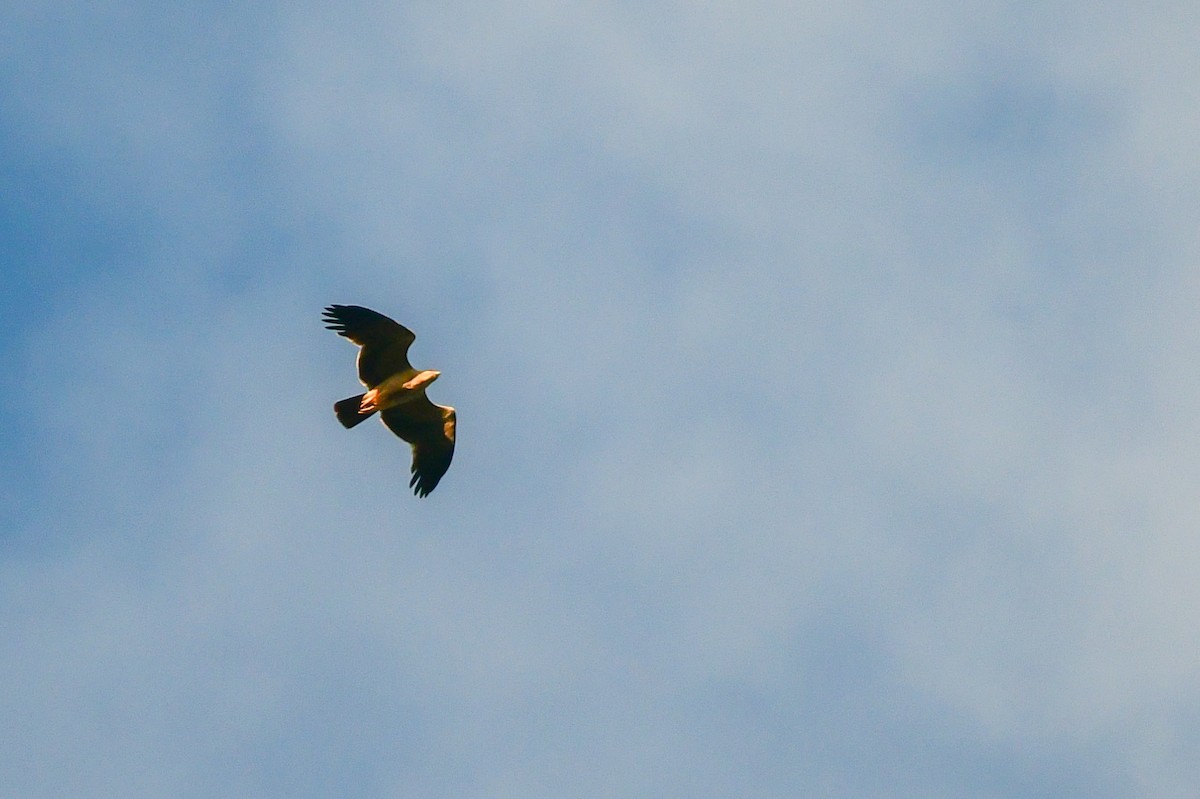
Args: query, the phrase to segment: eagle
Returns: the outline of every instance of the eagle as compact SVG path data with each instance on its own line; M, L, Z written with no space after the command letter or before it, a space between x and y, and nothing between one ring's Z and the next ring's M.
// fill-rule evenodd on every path
M415 338L414 333L385 315L361 306L332 304L323 311L325 326L359 346L357 365L359 379L369 389L364 393L335 402L334 409L337 419L348 430L378 412L382 422L396 435L411 445L412 458L410 487L418 497L425 497L435 488L450 466L455 446L456 412L454 408L435 404L426 397L426 388L440 376L440 372L433 370L418 371L409 364L408 351Z

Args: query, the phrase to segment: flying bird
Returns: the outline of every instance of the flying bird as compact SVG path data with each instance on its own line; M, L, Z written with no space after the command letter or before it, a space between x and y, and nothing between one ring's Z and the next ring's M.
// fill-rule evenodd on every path
M408 349L415 339L414 333L388 317L364 307L333 304L322 312L327 329L333 330L361 347L357 359L359 379L369 389L365 393L336 402L333 407L338 420L348 430L379 411L382 422L396 435L410 444L412 449L411 479L409 485L417 496L425 497L433 490L450 466L455 446L456 412L454 408L435 404L426 397L426 388L440 376L440 372L433 370L416 371L408 361Z

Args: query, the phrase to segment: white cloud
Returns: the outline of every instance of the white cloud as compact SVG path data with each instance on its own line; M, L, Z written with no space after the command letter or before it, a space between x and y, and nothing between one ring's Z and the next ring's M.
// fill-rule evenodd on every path
M107 275L81 278L16 338L23 411L45 443L33 464L43 508L3 555L4 707L23 734L0 764L23 794L244 795L610 795L614 793L904 795L1181 795L1193 774L1195 639L1191 494L1196 383L1189 361L1196 249L1186 147L1189 53L1171 15L1129 20L1121 10L843 7L814 13L782 5L618 9L530 4L500 9L291 9L271 18L217 17L170 34L188 57L150 46L176 18L98 15L101 30L133 28L139 47L52 35L60 24L26 13L16 53L41 67L20 85L45 97L5 130L39 156L66 150L95 195L129 211ZM417 329L414 358L444 371L435 398L459 406L461 443L452 472L428 501L405 496L406 451L375 424L347 433L331 422L328 404L353 390L352 350L318 325L323 302L371 303Z

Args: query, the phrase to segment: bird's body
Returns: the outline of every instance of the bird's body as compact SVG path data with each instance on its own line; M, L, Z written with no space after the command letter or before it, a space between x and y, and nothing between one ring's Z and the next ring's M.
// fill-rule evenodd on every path
M420 371L410 368L388 377L381 383L364 393L360 408L360 412L380 411L400 406L425 397L425 388L441 374L432 370Z
M379 411L382 421L391 431L411 445L413 453L411 486L417 495L423 497L433 490L448 469L453 456L456 428L455 408L433 404L425 394L427 387L441 375L437 370L415 370L408 361L407 351L416 336L402 325L381 314L359 306L330 305L324 313L327 326L360 346L357 363L360 380L369 389L362 394L342 400L334 404L335 415L344 426L349 429Z

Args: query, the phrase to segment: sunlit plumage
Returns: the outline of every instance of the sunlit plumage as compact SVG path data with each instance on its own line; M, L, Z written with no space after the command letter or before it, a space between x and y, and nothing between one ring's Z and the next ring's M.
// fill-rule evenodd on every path
M433 370L416 371L408 361L408 350L416 336L406 327L383 315L363 307L334 304L324 310L324 320L328 328L349 339L360 347L357 362L359 378L368 389L365 393L339 401L334 406L335 414L343 426L351 428L378 411L382 422L396 435L412 446L411 479L409 485L417 496L425 497L435 488L450 466L455 446L456 412L454 408L435 404L426 397L425 390L441 373Z

